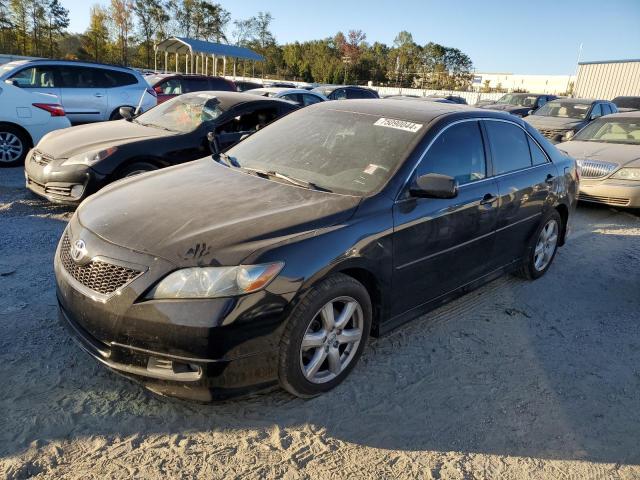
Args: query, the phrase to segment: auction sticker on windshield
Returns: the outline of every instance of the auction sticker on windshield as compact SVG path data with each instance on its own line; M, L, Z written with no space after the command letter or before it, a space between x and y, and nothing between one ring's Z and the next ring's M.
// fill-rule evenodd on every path
M379 126L397 129L411 132L415 133L424 125L406 121L384 118L379 118L373 125Z

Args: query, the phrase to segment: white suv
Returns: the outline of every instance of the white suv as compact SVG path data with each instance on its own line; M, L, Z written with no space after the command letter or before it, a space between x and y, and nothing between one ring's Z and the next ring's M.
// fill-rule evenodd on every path
M53 94L60 99L70 121L74 124L119 119L119 108L123 106L133 107L145 111L156 105L157 101L156 94L138 72L132 69L88 62L53 60L28 60L11 62L0 67L0 81L22 88L37 92Z

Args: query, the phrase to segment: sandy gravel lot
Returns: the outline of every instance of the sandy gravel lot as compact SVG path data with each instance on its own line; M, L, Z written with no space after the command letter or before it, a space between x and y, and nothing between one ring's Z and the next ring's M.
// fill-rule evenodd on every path
M227 403L198 405L155 397L141 387L104 369L75 346L57 321L52 264L53 249L71 213L36 200L24 190L21 169L3 169L0 178L0 478L249 478L326 479L334 478L517 479L640 479L640 216L607 208L583 206L576 213L573 235L544 279L531 283L507 276L386 336L370 343L358 367L344 384L325 396L304 402L278 390Z

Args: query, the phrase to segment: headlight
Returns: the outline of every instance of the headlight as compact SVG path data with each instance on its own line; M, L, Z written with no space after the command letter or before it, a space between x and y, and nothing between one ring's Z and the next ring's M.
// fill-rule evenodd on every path
M622 168L613 174L610 178L614 178L618 179L629 180L640 181L640 168Z
M170 274L159 282L148 294L146 298L159 299L194 298L210 298L235 296L255 292L265 288L278 274L284 266L284 262L276 262L267 264L251 265L244 265L229 267L197 267L181 269Z
M110 156L117 151L117 147L109 147L108 149L92 151L73 156L63 162L62 165L85 165L90 166L96 163L105 159Z
M563 136L563 140L567 141L568 140L569 140L575 135L576 131L574 130L568 130Z

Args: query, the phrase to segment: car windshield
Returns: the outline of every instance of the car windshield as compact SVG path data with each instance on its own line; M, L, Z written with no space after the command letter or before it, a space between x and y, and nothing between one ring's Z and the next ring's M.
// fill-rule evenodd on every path
M149 75L145 77L144 77L147 82L150 86L154 86L161 81L167 78L167 76L161 75Z
M498 99L496 103L501 104L506 104L515 106L530 107L535 106L537 96L533 95L521 95L507 94Z
M573 140L580 141L587 141L607 143L614 143L640 145L640 118L613 118L609 119L600 119L593 122L583 129L573 137Z
M339 193L362 196L377 191L386 183L405 160L423 135L425 127L417 123L372 115L324 108L318 110L311 107L289 115L258 131L226 152L234 163L244 169L274 172L310 183L319 188Z
M27 63L26 61L16 61L14 62L10 62L0 66L0 76L4 75L5 74L10 71L14 70L15 68Z
M196 93L192 94L179 96L157 106L136 118L135 122L146 126L168 130L183 133L191 132L198 128L202 123L213 120L222 114L222 112L214 95L206 93Z
M562 101L552 101L547 103L533 113L533 115L540 116L546 116L562 118L569 118L582 120L585 119L588 112L591 107L591 103L581 103Z

